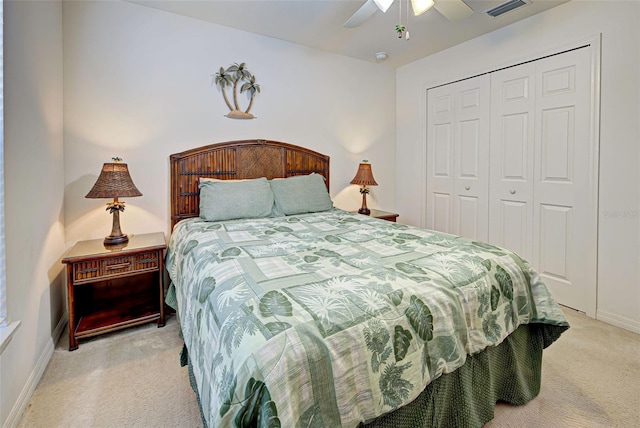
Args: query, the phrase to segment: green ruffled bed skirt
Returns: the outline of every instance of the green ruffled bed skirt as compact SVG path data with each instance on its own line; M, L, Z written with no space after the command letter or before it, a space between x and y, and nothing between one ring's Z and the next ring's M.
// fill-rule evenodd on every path
M360 426L364 428L393 428L480 427L493 418L495 405L499 401L518 405L526 403L538 395L541 379L542 351L559 337L568 327L538 324L530 324L520 326L498 346L489 348L478 354L469 357L463 366L451 373L443 375L430 384L426 388L414 401L403 407ZM198 396L197 389L185 346L181 355L181 364L189 366L189 376L192 387Z

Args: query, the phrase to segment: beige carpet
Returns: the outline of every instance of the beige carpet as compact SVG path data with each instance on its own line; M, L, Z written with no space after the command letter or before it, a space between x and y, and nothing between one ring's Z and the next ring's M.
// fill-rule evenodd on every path
M182 341L178 335L178 326L175 318L171 317L164 328L159 328L153 323L81 341L78 350L68 352L68 336L64 335L58 343L49 364L17 427L49 428L63 427L199 427L201 423L195 396L189 384L187 369L179 366L179 353L182 347Z
M67 337L62 338L18 426L30 427L200 427L201 423L195 397L189 386L187 370L179 367L178 355L182 345L175 319L171 317L164 328L159 329L151 324L83 341L77 351L67 352ZM524 406L497 405L495 419L484 428L523 427L640 427L640 336L591 319L566 308L566 314L572 327L544 353L542 390L539 396Z

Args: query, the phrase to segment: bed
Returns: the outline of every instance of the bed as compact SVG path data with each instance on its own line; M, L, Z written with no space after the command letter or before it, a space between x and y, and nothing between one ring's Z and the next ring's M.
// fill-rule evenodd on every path
M329 157L292 144L263 140L247 140L210 145L171 156L171 217L173 230L165 262L171 279L167 302L176 309L184 341L182 361L187 366L205 426L312 427L479 427L492 419L496 401L522 405L539 394L542 352L570 326L534 269L514 253L481 242L350 213L334 208L329 198Z

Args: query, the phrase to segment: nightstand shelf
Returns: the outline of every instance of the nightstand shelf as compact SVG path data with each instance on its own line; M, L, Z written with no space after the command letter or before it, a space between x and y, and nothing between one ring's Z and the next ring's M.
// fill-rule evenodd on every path
M105 247L102 240L80 241L68 251L62 262L67 264L67 280L69 331L69 350L77 349L79 339L114 331L148 322L157 321L160 328L164 325L164 251L166 247L164 233L133 235L126 245L118 247Z
M148 274L140 281L118 279L89 285L76 286L75 292L77 323L75 334L77 338L89 337L126 327L152 321L159 320L158 299L159 299L157 287L149 287L149 284L154 284L153 274ZM83 312L77 312L82 307Z

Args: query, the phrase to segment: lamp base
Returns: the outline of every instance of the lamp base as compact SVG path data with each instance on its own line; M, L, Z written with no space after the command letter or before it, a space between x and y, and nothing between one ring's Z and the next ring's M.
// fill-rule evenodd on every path
M112 212L113 217L112 230L109 236L105 237L104 244L105 246L122 244L128 242L129 239L128 236L121 231L119 217L119 209ZM117 202L117 198L113 200Z
M123 234L118 236L110 235L106 237L105 236L104 242L103 242L105 246L117 245L125 243L129 241L129 237L125 234Z
M367 188L363 185L360 191L362 195L362 202L361 207L358 211L359 214L368 215L370 215L370 211L368 208L367 204L366 197L369 192Z

